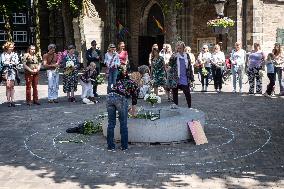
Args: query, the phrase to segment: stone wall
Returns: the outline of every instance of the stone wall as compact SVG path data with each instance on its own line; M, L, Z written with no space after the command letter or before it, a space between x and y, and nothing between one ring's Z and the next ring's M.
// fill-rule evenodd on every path
M254 21L256 25L256 29L258 29L257 24L262 22L262 27L259 28L262 32L263 33L260 39L262 44L262 47L264 51L271 52L271 51L274 46L275 41L276 43L276 33L278 28L283 29L284 29L284 3L274 2L276 3L266 3L262 1L257 1L259 2L255 5L258 9L259 8L263 10L261 12L257 12L254 17L255 19ZM257 15L257 14L261 14L261 15ZM262 15L262 19L261 18Z

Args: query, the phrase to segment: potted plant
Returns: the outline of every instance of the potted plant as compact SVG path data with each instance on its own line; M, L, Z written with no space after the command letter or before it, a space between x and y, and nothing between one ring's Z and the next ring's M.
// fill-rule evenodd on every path
M227 17L222 17L224 18L218 18L211 20L210 19L207 23L207 26L212 27L214 33L222 34L227 33L228 33L229 27L235 26L234 25L235 21L234 21L231 19Z

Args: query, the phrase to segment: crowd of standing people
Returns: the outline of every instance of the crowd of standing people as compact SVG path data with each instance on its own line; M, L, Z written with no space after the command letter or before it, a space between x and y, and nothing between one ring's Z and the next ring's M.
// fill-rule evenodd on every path
M137 113L136 108L138 98L142 98L153 89L154 93L158 96L159 90L163 87L169 102L173 102L171 108L177 108L178 104L178 90L181 89L184 93L188 108L191 108L191 87L194 82L194 69L198 71L202 88L201 92L207 92L209 85L209 76L212 75L214 83L214 88L217 93L222 92L223 76L226 69L230 68L233 80L232 83L232 92L237 93L237 82L239 91L242 94L243 84L242 80L244 74L247 73L249 82L249 94L262 94L262 79L263 69L267 68L267 76L270 81L263 96L271 96L275 88L276 75L277 75L280 88L280 95L284 95L283 77L282 79L284 63L284 54L279 44L275 44L272 52L267 55L261 50L260 44L254 43L252 52L247 52L241 48L241 43L236 42L235 47L230 54L228 67L224 52L221 51L221 47L217 44L213 47L213 51L211 53L208 45L204 45L197 57L191 52L191 48L181 41L177 42L173 52L170 44L164 44L162 50L160 51L157 44L153 44L149 59L148 65L139 66L138 72L133 72L130 77L128 74L129 66L128 52L125 49L125 42L120 42L117 49L114 44L109 44L107 51L103 57L101 51L96 47L97 43L94 39L91 43L91 48L86 51L86 56L87 62L86 67L82 70L82 66L76 54L74 45L69 45L65 51L60 53L56 53L56 45L51 43L48 47L48 51L42 58L37 56L35 46L30 45L26 53L21 59L25 70L26 90L26 102L30 107L32 104L40 105L37 87L39 80L39 72L43 66L45 67L48 80L48 103L58 103L59 77L60 70L63 70L63 92L66 93L69 102L76 102L75 93L79 82L82 87L82 92L81 96L83 103L89 104L98 102L99 97L97 88L98 84L97 78L101 71L102 61L106 68L106 74L108 83L107 88L107 102L108 120L107 139L108 149L112 150L116 148L113 140L114 134L114 128L116 124L116 112L118 112L121 136L122 150L128 150L128 138L127 121L128 113L134 115ZM1 54L0 77L1 81L5 81L7 101L9 107L15 107L14 90L15 81L20 83L19 73L17 67L20 61L18 55L14 51L14 43L10 42L6 42L3 47L4 52ZM130 108L128 106L128 98L132 98L132 102ZM83 74L78 75L81 69ZM32 87L33 93L30 92Z

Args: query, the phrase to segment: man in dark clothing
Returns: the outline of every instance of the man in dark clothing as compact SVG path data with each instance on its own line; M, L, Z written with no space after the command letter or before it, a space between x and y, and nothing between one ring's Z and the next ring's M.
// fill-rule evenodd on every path
M101 69L100 67L100 63L102 59L101 55L101 51L96 48L97 43L96 42L94 39L91 43L91 45L92 47L86 51L86 58L88 62L87 61L87 65L88 67L90 63L93 62L96 64L96 68L97 74L99 74ZM92 81L94 97L98 97L97 89L97 85L96 81Z

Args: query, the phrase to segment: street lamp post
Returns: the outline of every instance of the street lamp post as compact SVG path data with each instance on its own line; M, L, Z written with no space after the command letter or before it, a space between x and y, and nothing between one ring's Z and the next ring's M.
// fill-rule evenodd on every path
M226 0L215 0L214 4L218 18L223 18L224 16L224 6L226 2Z
M224 16L224 9L225 3L228 1L226 0L210 0L211 3L213 3L216 10L217 18L223 18ZM218 35L218 43L220 46L222 50L222 48L223 42L222 44L223 39L223 35L224 34L220 33Z

